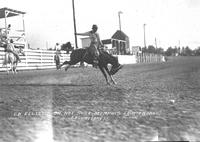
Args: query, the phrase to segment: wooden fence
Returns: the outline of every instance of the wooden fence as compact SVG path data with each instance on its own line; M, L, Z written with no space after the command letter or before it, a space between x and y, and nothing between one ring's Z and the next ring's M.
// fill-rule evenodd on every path
M165 60L163 55L159 54L145 53L140 53L142 54L137 54L136 59L137 57L136 61L137 59L137 63L145 63L160 62L164 62Z
M41 50L36 50L26 49L25 51L24 49L25 56L21 55L20 54L21 63L18 63L18 65L17 69L20 70L24 70L41 69L56 68L56 66L54 60L55 51ZM3 65L3 63L5 56L4 48L1 48L0 46L0 71L5 71L6 69ZM63 51L61 51L60 63L61 62L62 64L65 60L69 60L70 56L70 55Z

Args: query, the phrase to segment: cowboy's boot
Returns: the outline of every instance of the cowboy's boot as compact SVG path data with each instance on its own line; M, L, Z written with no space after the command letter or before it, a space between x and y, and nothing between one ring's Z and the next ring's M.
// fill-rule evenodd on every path
M21 61L18 55L16 53L15 55L17 62L19 62L20 64Z

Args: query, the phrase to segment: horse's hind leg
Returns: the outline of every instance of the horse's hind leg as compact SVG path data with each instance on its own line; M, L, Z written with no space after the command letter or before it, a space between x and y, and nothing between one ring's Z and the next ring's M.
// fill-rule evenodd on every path
M66 61L61 64L57 66L59 67L57 68L61 69L62 66L70 63L68 62L70 61Z
M72 65L68 65L65 67L65 71L67 71L71 66Z
M60 68L64 65L68 64L67 65L65 68L65 72L66 71L72 66L70 65L74 65L79 62L75 61L77 62L73 61L69 60L71 61L65 61L62 65L61 63Z
M105 78L108 85L110 85L109 80L108 82L107 76L103 68L101 67L99 67Z
M70 60L71 61L66 61L67 65L68 64L65 68L65 72L66 71L72 66L70 65L74 65L78 62L74 62ZM64 61L63 65L65 63Z

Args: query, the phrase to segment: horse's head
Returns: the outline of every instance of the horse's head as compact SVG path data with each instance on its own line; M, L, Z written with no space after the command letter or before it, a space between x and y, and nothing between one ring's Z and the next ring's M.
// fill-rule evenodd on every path
M22 47L19 47L18 54L23 54L21 55L25 56L25 50L24 52Z

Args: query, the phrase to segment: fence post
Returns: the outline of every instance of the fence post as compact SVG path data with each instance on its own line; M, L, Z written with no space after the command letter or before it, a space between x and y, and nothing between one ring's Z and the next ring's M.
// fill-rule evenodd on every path
M54 56L56 51L52 51L52 66L54 66ZM61 53L60 52L60 54L61 54ZM60 59L61 61L61 58Z
M142 53L142 58L141 56L142 62L143 64L144 62L144 54L146 53Z
M149 60L150 58L149 62L152 62L152 53L149 54Z
M156 58L156 62L160 62L159 61L160 54L157 54Z
M25 53L25 66L27 67L28 66L27 61L28 59L27 58L26 49L24 55Z
M157 55L153 53L152 56L152 57L153 62L157 62L155 60L155 55Z
M41 50L40 51L40 62L42 67L43 58L43 55L41 54L43 54Z

